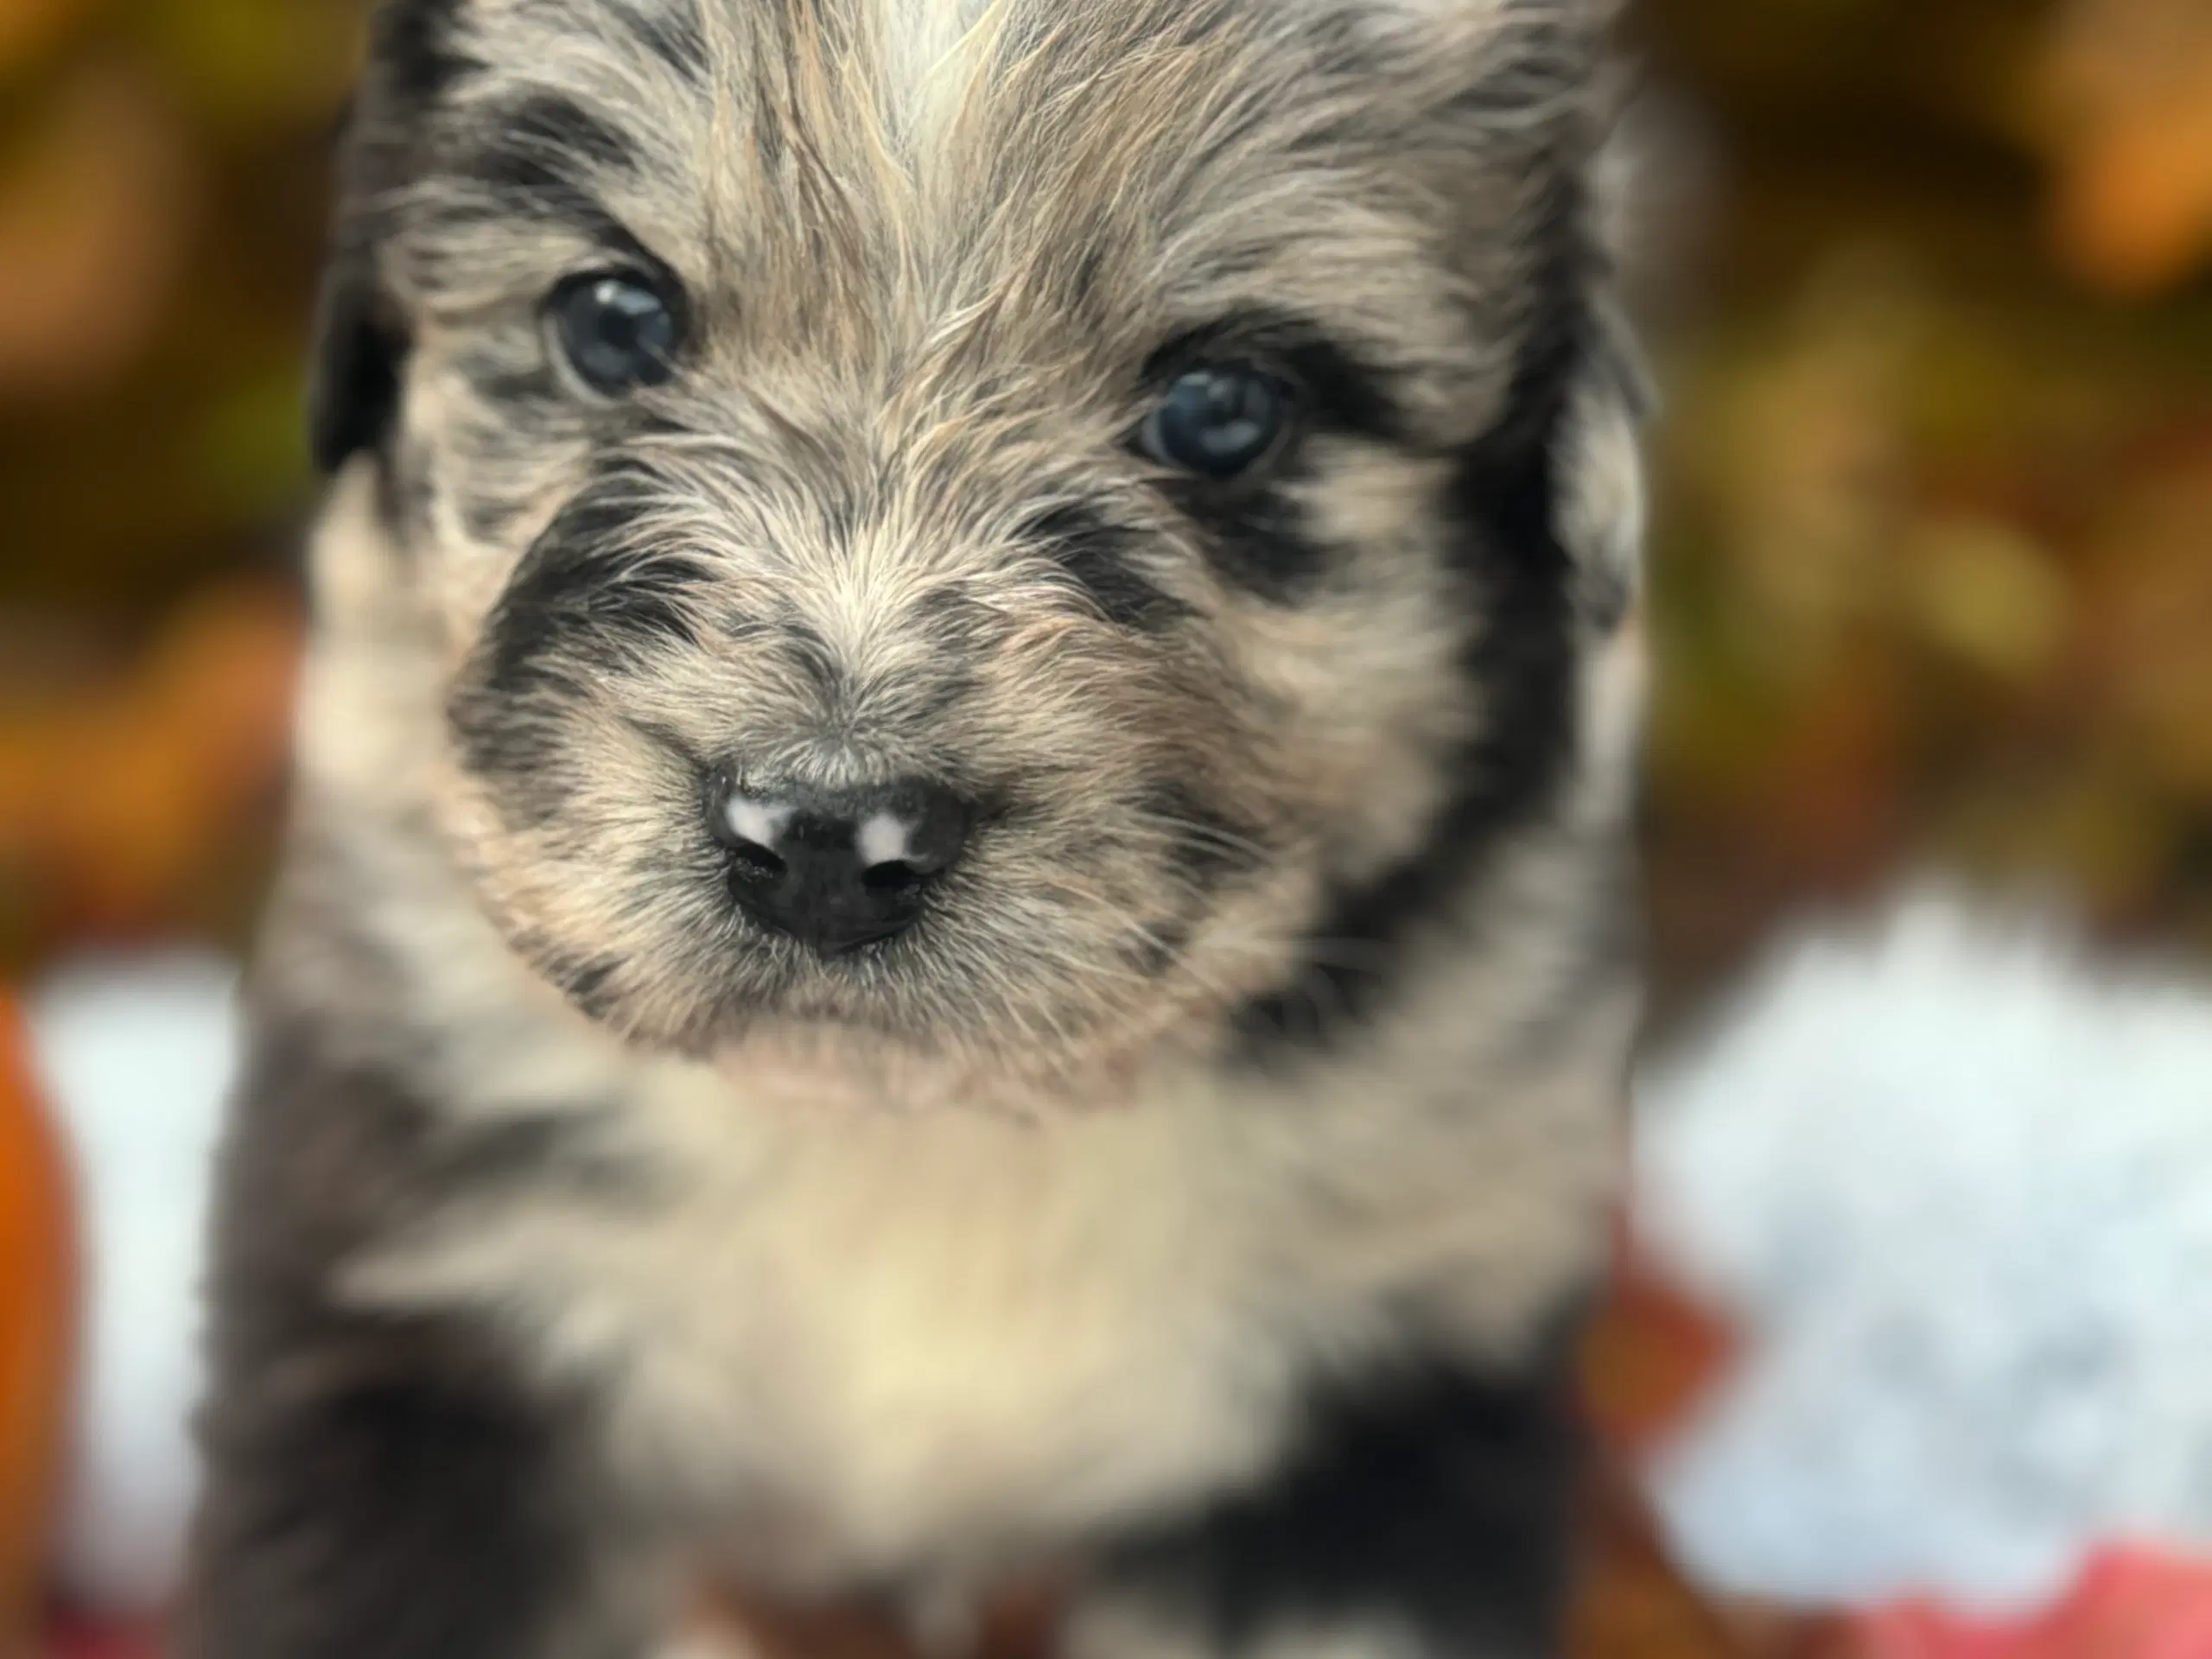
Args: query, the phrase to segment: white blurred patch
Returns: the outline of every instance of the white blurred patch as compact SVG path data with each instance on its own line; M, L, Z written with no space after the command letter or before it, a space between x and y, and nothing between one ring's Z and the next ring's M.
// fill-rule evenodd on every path
M60 1571L66 1591L93 1609L122 1613L154 1610L173 1592L195 1481L186 1421L200 1391L199 1294L211 1158L237 1059L233 969L213 956L181 955L80 961L36 987L29 1007L35 1064L75 1166L87 1292Z
M1708 1042L1643 1080L1635 1186L1641 1226L1662 1259L1738 1320L1751 1341L1746 1362L1653 1472L1662 1515L1689 1567L1715 1586L1808 1604L1862 1604L1923 1592L1968 1610L2024 1611L2063 1590L2090 1547L2123 1537L2212 1550L2212 990L2175 976L2098 970L2056 921L1992 914L1932 892L1910 899L1861 933L1818 935L1778 952Z

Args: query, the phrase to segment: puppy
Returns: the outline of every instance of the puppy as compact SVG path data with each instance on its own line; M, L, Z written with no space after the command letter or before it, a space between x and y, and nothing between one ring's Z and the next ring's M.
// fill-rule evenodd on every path
M386 0L352 128L321 319L313 436L334 483L318 538L294 828L251 992L251 1058L222 1170L203 1510L181 1649L194 1659L626 1659L654 1649L702 1582L910 1609L927 1637L1009 1580L1056 1576L1069 1655L1540 1656L1556 1637L1573 1455L1564 1359L1597 1261L1635 988L1624 859L1637 698L1636 383L1602 238L1607 22L1597 0Z

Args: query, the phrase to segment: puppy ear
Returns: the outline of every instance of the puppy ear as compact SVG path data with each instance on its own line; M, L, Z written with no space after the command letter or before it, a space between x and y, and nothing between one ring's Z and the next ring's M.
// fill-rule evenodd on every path
M1578 611L1600 634L1608 632L1633 609L1642 583L1647 496L1638 428L1652 406L1653 396L1640 354L1623 324L1600 317L1593 332L1599 336L1572 391L1552 448L1554 529L1573 564Z
M327 474L334 472L357 452L378 447L397 417L409 339L380 293L371 251L342 228L324 273L315 324L308 410L311 453L317 466Z
M377 0L370 13L365 68L344 118L334 157L340 205L316 311L308 412L312 454L324 472L334 472L358 451L376 448L386 438L398 412L410 339L403 315L380 280L376 250L384 232L385 201L408 175L425 111L466 65L453 44L462 0Z
M1555 525L1575 564L1584 613L1602 630L1633 608L1641 586L1648 500L1639 429L1658 413L1662 398L1630 311L1650 306L1655 288L1664 284L1680 219L1692 217L1681 180L1693 170L1681 160L1681 139L1661 97L1616 64L1598 105L1600 137L1586 166L1584 214L1592 251L1586 276L1587 317L1584 358L1554 456L1559 489ZM1665 200L1675 212L1654 212Z

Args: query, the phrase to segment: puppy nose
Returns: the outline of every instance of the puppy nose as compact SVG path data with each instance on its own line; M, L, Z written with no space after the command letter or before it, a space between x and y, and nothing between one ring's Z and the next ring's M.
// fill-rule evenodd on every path
M915 781L875 789L830 794L789 792L730 785L718 791L711 810L715 836L731 851L731 889L738 906L763 926L790 936L824 957L842 955L904 931L919 918L926 890L956 864L966 845L972 814L964 802L947 790Z

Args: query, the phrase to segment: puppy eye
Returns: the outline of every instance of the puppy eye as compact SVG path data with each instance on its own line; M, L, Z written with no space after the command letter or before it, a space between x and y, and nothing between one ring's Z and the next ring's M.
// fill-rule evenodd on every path
M1218 367L1191 371L1177 379L1140 429L1141 447L1156 461L1211 479L1225 480L1247 472L1274 452L1290 423L1291 402L1287 389L1273 377L1249 368Z
M594 391L609 396L666 382L673 374L682 330L673 306L659 289L646 279L633 275L601 273L573 278L556 289L547 302L547 320L561 352L579 378Z

